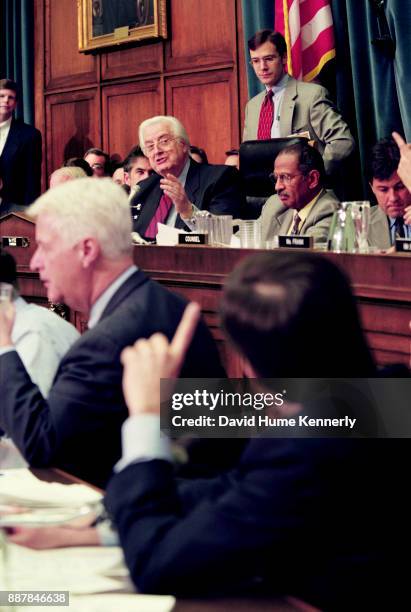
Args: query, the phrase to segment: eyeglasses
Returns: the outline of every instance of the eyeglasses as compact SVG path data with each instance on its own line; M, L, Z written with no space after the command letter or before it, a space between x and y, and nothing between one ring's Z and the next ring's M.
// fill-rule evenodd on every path
M144 154L150 154L154 152L155 147L160 148L164 150L171 148L172 144L177 138L172 136L166 135L160 137L155 141L147 143L142 147Z
M280 182L284 184L290 184L293 179L298 176L305 176L301 173L292 174L282 173L277 175L273 173L269 174L269 178L274 185L278 182Z
M256 58L258 57L251 58L249 62L253 67L257 67L260 63L267 64L265 63L269 64L273 63L280 58L280 55L268 55L261 58Z

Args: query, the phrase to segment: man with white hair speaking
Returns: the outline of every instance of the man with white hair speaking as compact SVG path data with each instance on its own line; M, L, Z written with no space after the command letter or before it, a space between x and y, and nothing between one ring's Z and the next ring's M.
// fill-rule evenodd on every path
M171 339L184 310L186 301L149 279L133 263L129 206L126 193L110 179L87 179L70 181L44 193L27 211L36 221L37 248L31 261L31 269L38 272L45 286L49 301L66 303L70 308L88 315L88 331L75 343L62 360L47 399L31 381L12 343L13 312L11 308L0 310L0 426L12 439L30 465L37 467L59 467L99 486L104 486L121 454L121 425L127 415L121 387L122 370L119 359L122 349L142 337L148 337L154 332L161 332ZM215 345L204 322L193 340L182 374L186 377L219 377L223 375ZM153 428L152 421L148 418L144 427ZM141 427L142 440L147 435Z
M133 230L150 239L155 239L157 232L157 223L163 223L188 231L195 228L195 213L199 210L207 210L213 214L226 214L238 219L245 204L240 187L240 175L237 169L222 165L199 164L189 157L190 144L188 136L184 127L179 120L171 116L156 116L142 122L139 127L139 139L140 145L156 174L142 182L139 190L131 201L134 210L141 210L140 214L134 216Z

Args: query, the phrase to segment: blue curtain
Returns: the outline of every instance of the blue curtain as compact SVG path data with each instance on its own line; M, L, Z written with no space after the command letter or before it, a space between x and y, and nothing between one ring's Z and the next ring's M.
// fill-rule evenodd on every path
M254 71L248 62L249 54L247 41L251 38L256 31L267 28L271 30L274 26L274 0L242 0L243 26L245 52L247 73L248 91L250 98L262 91L262 87L255 75Z
M394 62L394 71L396 91L404 132L407 142L411 142L411 2L408 0L387 0L385 12L386 14L390 33L395 43L396 47Z
M21 98L15 114L27 123L34 124L34 6L33 0L0 0L0 7L1 34L0 57L1 77L13 79L21 86Z
M366 182L364 177L366 162L370 149L377 140L390 134L395 129L410 139L411 115L411 98L410 91L411 67L410 62L411 42L410 38L411 26L411 3L400 0L388 0L380 3L380 11L376 7L377 3L372 0L361 2L354 0L332 0L332 7L336 40L337 61L336 66L336 95L338 104L354 132L357 139L363 189L367 192Z

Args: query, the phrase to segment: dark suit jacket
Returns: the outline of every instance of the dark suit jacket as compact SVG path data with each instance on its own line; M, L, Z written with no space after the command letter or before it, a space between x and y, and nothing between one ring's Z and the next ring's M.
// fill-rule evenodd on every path
M0 425L11 437L29 464L38 467L52 466L61 468L99 486L105 485L115 462L121 457L120 429L127 414L121 387L122 369L119 358L123 348L141 337L147 337L159 330L169 338L173 336L186 304L184 299L170 292L138 271L130 277L111 299L96 327L86 332L72 347L62 360L47 400L42 397L36 386L32 384L16 351L0 356ZM219 377L224 375L215 345L205 324L201 323L197 330L182 372L184 377Z
M401 609L372 605L397 595L397 586L389 582L389 566L398 568L400 562L390 549L396 547L403 532L409 541L406 504L400 502L407 463L408 440L286 439L256 439L249 442L236 469L218 478L177 482L171 465L161 459L132 464L113 477L107 488L106 507L114 519L132 578L141 592L174 594L181 597L218 593L239 593L248 590L294 595L325 610Z
M3 184L2 197L5 203L12 203L22 205L29 205L40 195L41 185L41 174L42 144L41 133L35 128L19 120L13 119L5 146L0 157L0 174L3 178Z
M202 210L207 210L214 214L225 214L230 215L238 219L245 204L244 197L241 191L240 182L240 175L237 169L223 165L199 164L191 159L185 186L185 190L190 201ZM131 201L132 207L141 204L141 210L137 219L133 219L133 230L143 236L158 206L162 193L159 183L162 176L156 175L152 176L140 183L140 188ZM181 218L177 215L176 228L188 230ZM135 216L135 208L131 212Z

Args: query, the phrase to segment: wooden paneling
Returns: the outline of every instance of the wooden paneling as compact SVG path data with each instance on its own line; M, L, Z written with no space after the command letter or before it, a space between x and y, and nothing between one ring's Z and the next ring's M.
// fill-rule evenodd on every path
M104 80L139 75L159 73L162 71L163 63L163 42L158 42L153 44L119 50L115 52L102 54L102 79Z
M44 191L46 187L46 142L45 135L46 131L45 126L45 102L44 98L45 82L45 21L44 8L41 4L35 8L34 13L34 81L35 85L34 92L35 118L35 124L42 135L42 159L43 161L41 171L41 190Z
M103 148L109 151L112 156L117 155L122 159L134 145L138 144L138 125L145 119L157 114L162 114L163 110L160 92L160 83L157 79L139 82L108 86L103 88L103 105L102 109L103 119Z
M166 64L167 70L191 69L202 66L208 66L219 63L234 63L236 59L236 26L235 2L224 0L174 0L169 4L172 38L167 45Z
M411 286L409 282L409 274L411 261L409 256L358 255L327 253L322 256L329 258L345 272L350 279L355 294L360 307L361 320L375 358L378 364L397 363L409 364L410 354L409 329L408 325L411 318ZM218 344L228 372L232 376L239 375L239 362L230 347L222 342L222 336L218 326L218 305L225 278L239 261L249 254L258 252L244 249L224 249L209 247L172 247L151 246L147 247L135 247L135 263L153 278L172 290L180 293L190 300L194 300L200 303L207 322Z
M34 4L35 18L35 80L36 124L42 132L44 144L43 189L47 187L47 177L68 155L81 154L91 145L102 146L112 155L122 157L137 140L137 127L141 120L156 114L174 114L182 120L193 143L205 148L212 163L224 162L224 151L238 145L240 140L240 115L239 100L244 98L245 78L241 14L241 0L173 0L167 3L169 37L166 41L158 40L87 54L78 52L78 13L76 0L37 0Z
M178 117L183 123L189 135L191 143L205 149L211 163L223 163L225 158L224 151L231 148L231 142L237 142L239 137L236 108L233 108L233 96L235 99L236 79L232 70L221 70L167 78L166 87L167 113Z
M73 156L82 156L85 151L92 146L100 146L100 129L99 120L100 114L98 88L51 95L46 98L47 148L47 171L48 175L55 169L62 165L64 160Z
M97 80L97 57L78 52L78 36L77 3L72 0L45 0L45 49L46 71L46 88L69 87L92 83Z

